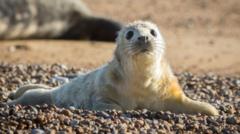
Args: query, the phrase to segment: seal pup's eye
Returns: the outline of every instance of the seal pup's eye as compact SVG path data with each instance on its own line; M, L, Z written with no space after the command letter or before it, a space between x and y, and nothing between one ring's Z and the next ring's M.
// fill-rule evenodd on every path
M156 31L152 29L151 30L150 32L152 36L156 37L157 35Z
M129 40L133 37L134 33L133 31L128 31L126 35L126 39Z

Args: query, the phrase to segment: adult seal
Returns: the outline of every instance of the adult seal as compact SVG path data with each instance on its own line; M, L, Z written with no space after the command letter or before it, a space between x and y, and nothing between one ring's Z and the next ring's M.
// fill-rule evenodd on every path
M44 87L40 85L33 86L35 85L24 86L16 91L15 96L17 96L10 104L34 105L47 103L48 104L54 104L60 107L68 107L73 106L79 108L94 110L104 110L109 109L126 110L147 109L155 111L168 110L177 113L186 113L193 114L200 113L210 115L218 115L218 111L210 104L190 99L185 95L165 58L165 43L156 25L150 22L140 21L136 21L124 27L119 33L117 39L117 46L112 60L106 65L86 74L79 76L62 86L48 90Z
M0 39L25 39L29 38L34 39L85 39L103 41L115 41L116 33L121 28L121 24L113 20L98 16L93 15L90 11L81 0L0 0Z

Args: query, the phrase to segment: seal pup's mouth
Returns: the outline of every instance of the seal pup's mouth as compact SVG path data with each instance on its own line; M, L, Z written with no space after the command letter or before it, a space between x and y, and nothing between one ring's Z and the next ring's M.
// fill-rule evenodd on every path
M142 36L138 37L138 40L134 43L133 48L134 53L135 55L142 54L148 54L152 52L153 51L152 44L148 37L146 36Z
M142 48L144 49L141 49L141 53L144 53L150 51L150 50L146 48Z
M135 54L147 54L152 52L153 51L151 47L149 46L142 46L144 47L139 47L137 53Z

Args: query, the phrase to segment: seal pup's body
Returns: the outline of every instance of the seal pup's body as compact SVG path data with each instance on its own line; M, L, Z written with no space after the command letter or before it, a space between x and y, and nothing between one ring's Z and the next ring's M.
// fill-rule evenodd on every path
M9 104L32 104L30 105L46 103L49 104L54 104L61 107L67 107L72 106L80 108L95 110L117 109L118 110L129 110L142 109L144 108L155 111L164 110L168 110L177 113L191 113L189 114L199 113L211 115L217 115L218 113L214 107L207 103L192 100L185 95L172 71L164 57L165 53L165 43L156 25L149 22L138 21L128 25L120 31L117 40L117 46L114 57L109 63L102 67L84 75L79 76L63 86L55 88L51 90L45 90L41 88L26 91L22 96L14 100ZM16 92L16 96L20 91L26 89L23 87ZM36 98L42 98L48 101L42 101L42 99L34 99Z
M0 0L0 39L24 39L28 38L37 39L43 38L56 39L85 39L107 41L115 41L116 32L121 29L121 24L112 20L100 17L94 16L81 0Z

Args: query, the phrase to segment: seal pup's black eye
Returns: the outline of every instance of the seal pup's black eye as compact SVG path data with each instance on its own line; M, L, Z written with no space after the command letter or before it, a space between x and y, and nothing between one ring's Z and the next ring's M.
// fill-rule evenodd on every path
M134 33L133 31L128 31L126 35L126 39L129 40L133 37Z
M152 36L156 37L157 35L156 31L152 29L151 30L150 32Z

